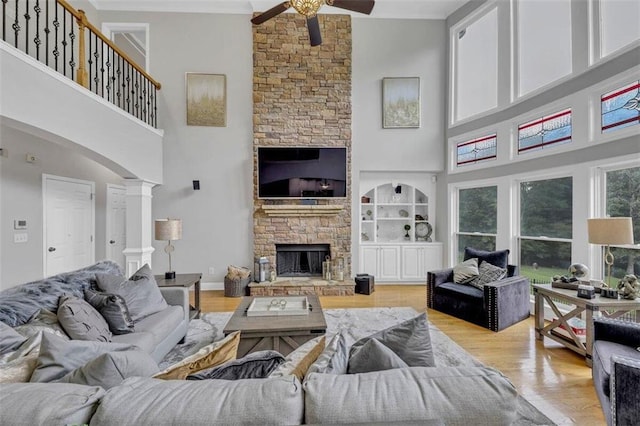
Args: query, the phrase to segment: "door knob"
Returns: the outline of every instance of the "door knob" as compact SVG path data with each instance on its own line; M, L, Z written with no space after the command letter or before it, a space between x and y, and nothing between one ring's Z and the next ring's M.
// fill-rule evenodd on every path
M48 250L49 252L53 252L57 250L56 249L55 247L49 247Z
M115 244L116 241L114 240L110 240L109 243L111 244Z

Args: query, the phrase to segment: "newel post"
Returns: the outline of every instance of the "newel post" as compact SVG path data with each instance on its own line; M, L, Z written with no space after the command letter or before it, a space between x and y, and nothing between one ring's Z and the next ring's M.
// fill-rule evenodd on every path
M88 89L88 80L86 66L85 34L85 28L87 20L84 10L78 10L80 16L77 19L79 38L79 65L77 75L77 83Z

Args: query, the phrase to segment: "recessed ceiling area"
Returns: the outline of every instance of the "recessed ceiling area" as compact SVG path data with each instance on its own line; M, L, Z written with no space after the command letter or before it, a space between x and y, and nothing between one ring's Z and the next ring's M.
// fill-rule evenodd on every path
M255 12L263 12L278 4L280 0L254 0L250 1L232 0L89 0L91 4L99 10L165 12L251 14ZM444 19L470 0L376 0L375 8L369 16L328 7L321 7L320 13L330 13L351 14L355 17L365 19L375 18L396 19Z

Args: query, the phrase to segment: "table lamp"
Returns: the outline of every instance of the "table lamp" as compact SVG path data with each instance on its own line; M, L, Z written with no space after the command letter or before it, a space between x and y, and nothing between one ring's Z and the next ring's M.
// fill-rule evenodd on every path
M172 219L168 218L166 219L159 219L155 220L155 239L168 241L168 243L164 250L169 255L169 271L165 273L165 279L175 279L175 271L172 270L171 261L171 254L175 249L171 242L182 238L182 223L181 219Z
M610 288L611 273L611 269L614 262L614 257L610 249L610 245L625 245L634 243L632 221L631 217L614 217L612 218L598 218L588 219L588 233L589 243L594 244L606 245L606 250L604 260L608 270L607 275L607 284Z

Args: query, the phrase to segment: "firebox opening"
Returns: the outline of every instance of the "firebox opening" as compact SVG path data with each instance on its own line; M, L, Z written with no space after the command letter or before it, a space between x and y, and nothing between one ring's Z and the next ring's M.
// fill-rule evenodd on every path
M322 263L330 253L330 244L276 244L276 271L278 276L291 277L303 277L322 276Z

